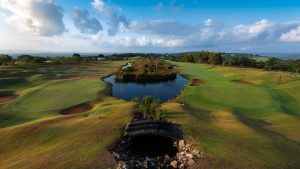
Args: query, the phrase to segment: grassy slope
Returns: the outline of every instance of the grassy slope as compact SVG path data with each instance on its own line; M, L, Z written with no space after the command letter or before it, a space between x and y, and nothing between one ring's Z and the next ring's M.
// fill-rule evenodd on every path
M133 105L129 102L119 101L113 98L100 94L107 90L104 83L99 78L112 72L125 62L104 62L99 64L89 64L49 67L40 67L35 69L29 68L20 69L12 68L17 71L5 71L9 68L1 68L0 73L3 72L2 80L12 79L18 81L15 83L11 82L6 85L2 83L0 90L12 90L21 95L20 98L6 104L0 106L0 168L106 168L114 166L115 162L108 153L107 148L121 135L122 129L127 122L131 119L131 114ZM95 107L90 111L85 113L67 116L63 116L58 113L60 109L76 105L85 102L91 103ZM22 79L27 83L20 83L17 79Z
M114 161L108 154L107 149L121 134L122 127L130 120L132 104L114 99L98 93L98 91L105 91L104 83L100 82L99 78L114 71L123 62L106 62L99 64L89 64L51 67L29 68L0 68L0 82L0 90L12 90L20 94L20 98L4 105L0 105L0 168L107 168L114 166ZM277 85L278 74L251 69L244 69L217 67L196 64L176 63L183 73L187 74L190 78L199 78L206 82L201 86L187 87L181 96L172 102L166 103L163 107L168 110L167 114L169 118L183 124L191 141L206 153L203 160L199 161L195 168L296 168L300 165L299 124L299 79L284 73L283 84ZM67 116L62 116L58 114L59 109L75 105L83 102L89 102L94 105L94 109L85 113ZM253 85L232 83L233 79L242 79L254 83ZM52 91L57 91L58 96Z
M199 168L203 165L214 168L297 168L300 164L300 109L299 105L300 99L300 78L291 76L290 74L283 73L283 84L278 85L277 80L280 74L251 69L242 69L226 67L216 67L205 65L186 63L176 63L179 67L179 69L191 79L201 79L206 83L200 86L189 86L184 91L174 102L167 103L163 106L168 112L168 117L184 124L191 141L192 141L208 154L203 162L197 166ZM237 79L241 79L254 84L242 84L230 82Z

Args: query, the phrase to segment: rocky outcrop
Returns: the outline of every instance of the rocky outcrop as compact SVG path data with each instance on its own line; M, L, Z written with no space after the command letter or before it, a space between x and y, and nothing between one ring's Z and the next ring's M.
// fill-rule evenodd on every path
M184 169L195 164L197 159L200 158L202 153L192 147L192 145L186 143L185 140L181 140L177 141L174 142L174 146L177 146L179 151L178 152L175 157L171 157L168 155L155 157L151 158L147 157L142 157L134 156L130 155L130 150L128 150L128 146L131 144L130 139L126 140L122 140L117 146L116 150L111 152L113 157L118 161L118 164L117 169L145 169L149 168L172 169Z

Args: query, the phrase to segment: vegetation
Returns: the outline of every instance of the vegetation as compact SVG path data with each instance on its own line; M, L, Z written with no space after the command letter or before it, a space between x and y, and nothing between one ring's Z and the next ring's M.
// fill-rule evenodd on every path
M104 83L99 78L116 71L125 62L118 62L104 61L100 63L81 63L74 66L73 64L55 65L26 66L26 67L16 65L0 67L0 91L11 91L19 95L19 97L5 104L0 104L0 168L16 168L21 169L30 168L34 169L45 168L114 168L115 162L108 152L108 147L112 145L122 134L123 127L132 119L132 115L134 103L117 100L105 94L110 92ZM59 113L62 109L78 105L83 103L89 103L93 108L89 111L78 114L68 115L64 116Z
M131 63L133 64L125 69L121 69L121 72L119 73L123 73L142 74L165 74L174 72L173 65L170 64L162 60L156 58L152 58L148 59L144 58L145 59L139 59Z
M261 71L257 69L226 67L222 66L213 66L205 64L197 64L177 62L170 62L176 64L181 73L192 79L200 79L205 83L186 87L182 94L174 100L163 104L162 108L165 112L167 118L182 124L186 131L189 141L198 146L201 151L205 152L203 161L196 164L195 168L211 168L250 168L263 169L268 168L272 169L289 168L297 168L300 164L300 131L299 133L300 123L299 115L300 109L300 97L299 93L300 89L300 77L291 75L290 73ZM278 84L278 77L282 76L282 83Z
M90 62L95 62L98 60L104 59L105 57L104 55L100 54L96 56L81 56L80 54L76 53L74 53L71 57L61 56L47 57L43 57L28 55L21 55L16 58L14 58L8 55L5 55L1 54L0 57L0 65L36 65L55 64L73 64L83 62L87 63Z
M3 169L12 168L115 168L115 161L109 154L108 149L122 134L123 128L132 118L132 112L136 112L141 118L158 120L162 118L162 114L169 119L182 124L186 132L188 140L202 151L200 160L195 164L194 168L245 168L266 169L298 168L300 164L300 101L300 77L286 72L276 72L272 70L286 70L299 73L299 61L271 59L258 61L251 57L246 56L240 57L233 56L227 57L219 54L211 58L208 54L203 54L192 61L200 64L177 62L158 60L164 63L163 69L175 64L179 71L194 82L200 82L186 87L182 93L175 99L162 104L150 97L135 100L137 104L116 99L109 96L109 88L98 79L114 72L129 61L95 61L96 56L85 62L85 56L81 56L79 61L72 57L62 57L46 58L54 63L44 63L38 58L24 56L14 59L1 55L0 78L0 94L10 93L19 96L13 100L0 104L0 165ZM93 108L83 113L68 115L61 115L59 111L82 104L90 104ZM146 68L140 65L140 72L154 73L157 59L145 59L154 64ZM273 71L264 71L250 67L260 68ZM21 65L15 64L18 58Z
M147 82L160 81L164 81L171 80L176 78L176 72L173 68L173 65L172 65L168 63L163 60L156 58L146 58L142 59L138 59L121 68L121 70L117 73L115 78L117 81L124 82L134 81L135 82L143 82L141 83Z
M160 120L162 115L161 105L160 104L159 100L155 100L150 96L146 96L142 99L138 98L133 99L133 101L137 102L137 106L136 113L138 117L142 117L144 119L151 119Z
M276 58L271 58L262 60L257 58L257 57L241 55L228 56L228 54L217 52L219 53L210 52L202 51L204 52L189 53L185 53L178 56L175 60L183 62L202 63L216 65L233 66L240 67L253 68L257 68L266 70L271 71L287 71L299 74L300 66L300 60L284 60Z
M13 60L13 58L11 56L7 55L5 55L1 54L0 57L0 65L8 65L12 64Z

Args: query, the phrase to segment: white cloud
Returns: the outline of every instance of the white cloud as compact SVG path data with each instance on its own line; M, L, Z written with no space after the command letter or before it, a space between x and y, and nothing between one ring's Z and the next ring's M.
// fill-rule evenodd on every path
M139 46L148 46L150 42L151 41L144 36L143 36L139 38L138 37L136 41L138 45Z
M20 30L24 32L28 32L35 35L46 36L50 36L59 35L66 31L65 26L62 20L63 18L63 9L59 6L55 4L53 0L0 0L0 8L8 11L7 21L12 24L17 26Z
M300 24L297 22L287 22L279 23L262 20L249 25L239 25L230 27L226 27L223 23L212 19L207 19L197 26L170 20L159 20L137 21L133 21L131 22L127 32L123 36L119 35L113 38L109 37L103 37L101 43L109 44L116 47L146 47L169 48L179 47L180 48L213 48L219 46L236 46L236 49L245 50L245 46L249 46L253 47L251 43L259 44L262 42L269 44L274 43L279 43L279 40L281 33Z
M153 46L164 47L178 47L184 45L184 40L175 38L174 39L172 38L164 39L166 38L154 38L152 41Z
M298 28L293 29L286 33L283 33L280 38L282 41L293 42L300 42L300 26L296 27Z
M164 35L169 35L176 36L183 35L187 35L192 33L195 32L196 28L190 25L171 20L150 20L148 21L134 21L130 22L130 24L129 29L134 32L144 34Z
M97 34L101 29L102 31L102 26L100 22L95 18L89 18L89 14L88 11L84 10L85 9L81 10L75 7L71 12L71 19L73 20L76 27L81 33L92 34Z
M267 20L261 20L252 25L238 25L234 27L232 32L236 39L243 40L249 40L263 36L264 38L266 37L270 37L272 34L274 23L270 22Z
M110 35L114 35L118 32L119 32L122 27L125 28L123 27L127 28L129 24L128 20L127 19L124 15L121 15L119 14L120 8L118 7L107 3L103 0L94 0L92 3L93 8L97 10L102 17L107 20L108 24L110 27L108 30L108 34Z

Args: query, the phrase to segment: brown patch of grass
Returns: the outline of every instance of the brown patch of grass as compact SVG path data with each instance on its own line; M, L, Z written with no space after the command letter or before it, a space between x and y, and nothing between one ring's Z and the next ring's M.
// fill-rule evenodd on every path
M238 79L236 80L232 80L231 82L243 84L252 84L254 83L244 80Z
M0 94L0 104L6 103L15 99L19 97L19 95L15 94Z
M60 113L60 114L65 115L76 114L85 112L90 110L93 109L93 106L87 103L85 103L83 104L78 105L65 109L61 110Z
M117 165L115 159L110 155L109 150L110 145L117 140L122 134L122 128L132 119L133 104L119 101L115 104L116 106L109 110L103 109L96 109L94 112L94 116L85 117L79 114L77 114L70 116L61 116L48 118L3 129L0 129L0 163L1 169L12 168L25 169L29 168L33 169L48 168L113 168ZM99 114L106 119L98 119Z
M192 82L191 86L199 86L204 84L205 82L200 79L193 79Z

